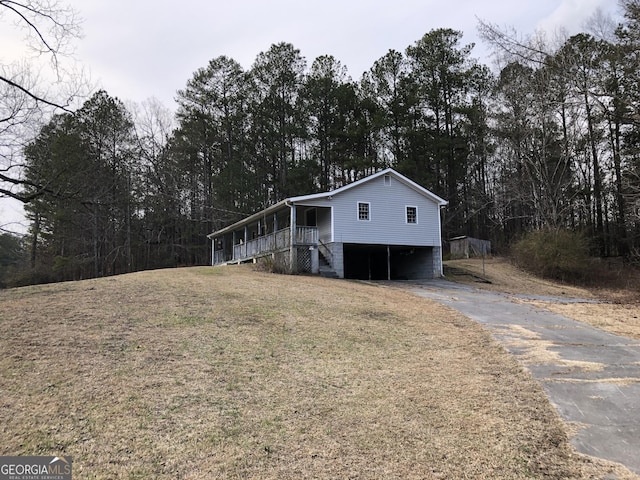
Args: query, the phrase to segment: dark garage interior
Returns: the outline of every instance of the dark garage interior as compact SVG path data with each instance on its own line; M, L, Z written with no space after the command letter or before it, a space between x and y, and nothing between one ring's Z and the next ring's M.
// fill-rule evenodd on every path
M345 278L349 279L372 280L407 280L433 278L433 266L432 247L391 246L381 245L344 244L344 264Z

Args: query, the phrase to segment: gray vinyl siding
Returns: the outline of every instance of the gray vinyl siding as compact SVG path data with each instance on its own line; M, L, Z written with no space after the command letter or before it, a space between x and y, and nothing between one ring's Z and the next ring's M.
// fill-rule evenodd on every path
M325 198L301 202L301 204L318 206L318 219L319 235L323 242L327 242L327 207L333 207L333 237L330 241L344 243L392 245L441 246L439 208L436 202L391 176L389 185L385 185L384 175L335 195L330 199ZM358 220L358 202L370 203L369 221ZM406 206L417 207L417 224L407 224L406 219Z
M335 237L334 241L348 243L382 244L389 245L439 246L441 244L439 222L439 205L391 176L390 185L384 185L384 177L379 177L335 196L333 200ZM370 221L359 221L357 216L358 210L358 202L366 202L370 204ZM406 224L406 206L417 206L417 224Z
M332 242L331 215L331 208L317 208L317 223L319 238L320 241L326 244Z

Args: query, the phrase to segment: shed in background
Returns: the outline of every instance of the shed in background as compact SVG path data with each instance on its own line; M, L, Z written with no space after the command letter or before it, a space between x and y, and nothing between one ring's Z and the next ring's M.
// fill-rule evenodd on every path
M491 254L491 242L488 240L482 240L466 236L454 237L449 241L451 258L453 259L479 257L486 256Z

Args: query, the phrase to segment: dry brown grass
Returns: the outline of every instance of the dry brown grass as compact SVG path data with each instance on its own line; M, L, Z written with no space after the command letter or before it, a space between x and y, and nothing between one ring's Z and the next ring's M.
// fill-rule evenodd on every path
M446 261L445 265L458 269L462 272L466 272L477 275L477 277L466 275L455 274L450 277L456 281L473 284L475 286L489 290L514 294L532 294L562 297L562 296L592 299L595 298L594 294L586 289L558 283L536 277L514 266L508 259L501 257L491 257L484 260L477 258ZM479 279L486 279L491 283L481 283Z
M545 308L561 315L583 322L612 333L640 340L640 306L633 304L610 304L606 303L590 304L583 303L569 304L550 302L530 302L539 307Z
M66 454L74 457L74 478L159 478L174 479L251 478L274 479L327 478L505 478L602 478L615 471L619 478L635 478L624 469L577 455L568 444L566 431L538 385L479 325L440 305L397 290L351 282L258 273L244 267L211 267L145 272L103 279L30 287L0 292L0 455Z
M446 263L460 271L449 277L453 280L471 284L481 288L513 294L523 294L586 299L595 301L600 299L601 303L568 303L560 301L530 301L534 305L613 333L640 340L640 306L637 302L638 291L631 283L628 289L608 289L604 288L590 289L566 285L535 277L517 268L504 258L497 257L486 260L483 271L481 259L454 260ZM479 282L479 278L485 278L492 283ZM461 275L464 271L478 276Z

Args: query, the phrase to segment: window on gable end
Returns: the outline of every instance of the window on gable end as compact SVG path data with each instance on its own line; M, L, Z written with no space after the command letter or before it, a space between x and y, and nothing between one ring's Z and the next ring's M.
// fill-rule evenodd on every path
M358 202L358 220L365 221L369 221L370 219L370 204L367 202Z
M406 223L409 224L417 224L418 220L417 207L413 206L406 206Z

